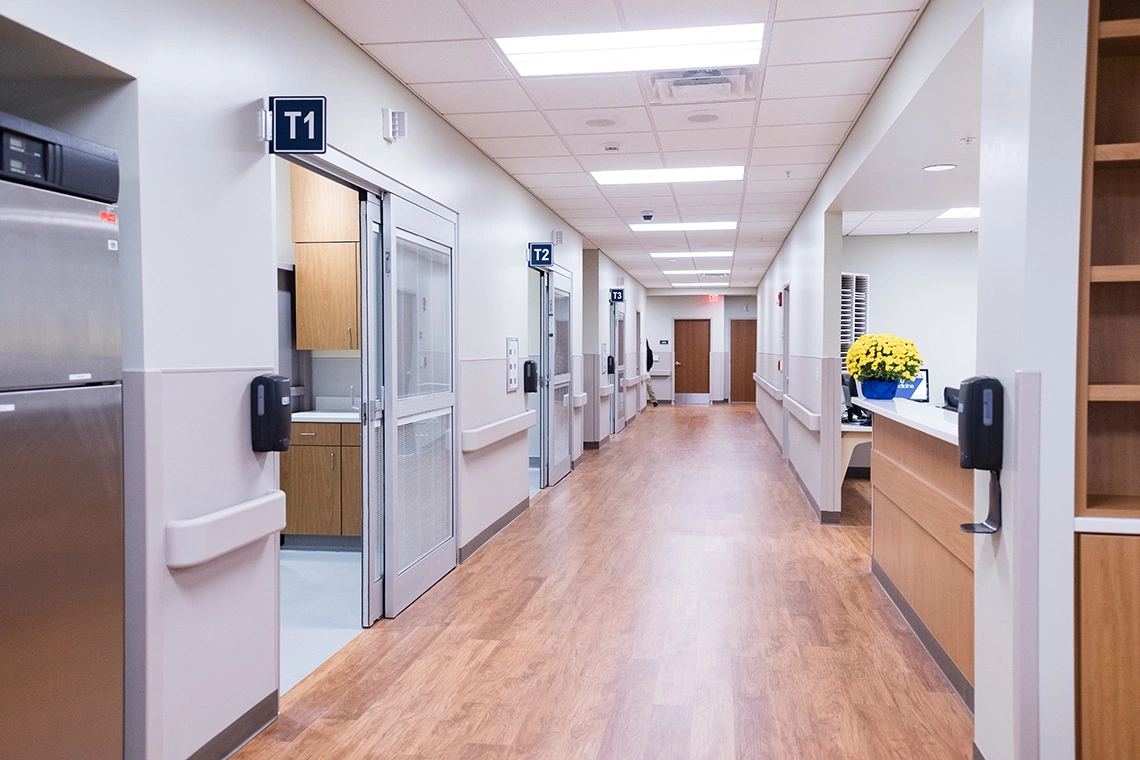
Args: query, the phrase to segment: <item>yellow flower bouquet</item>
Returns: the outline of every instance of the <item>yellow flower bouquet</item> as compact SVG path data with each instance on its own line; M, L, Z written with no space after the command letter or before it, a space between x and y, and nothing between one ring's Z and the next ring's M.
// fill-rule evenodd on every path
M865 398L893 398L898 382L902 380L914 380L923 362L914 342L888 334L870 334L858 338L851 347L846 356L846 367L848 372L862 383Z

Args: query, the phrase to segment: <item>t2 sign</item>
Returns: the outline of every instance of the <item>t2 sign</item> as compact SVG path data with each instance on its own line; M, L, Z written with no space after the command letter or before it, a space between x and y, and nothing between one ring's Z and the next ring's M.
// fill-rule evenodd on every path
M326 152L326 97L269 97L269 104L272 121L272 132L270 142L270 152L284 154L322 154Z
M535 268L552 268L554 264L553 255L553 243L530 243L528 246L528 266Z

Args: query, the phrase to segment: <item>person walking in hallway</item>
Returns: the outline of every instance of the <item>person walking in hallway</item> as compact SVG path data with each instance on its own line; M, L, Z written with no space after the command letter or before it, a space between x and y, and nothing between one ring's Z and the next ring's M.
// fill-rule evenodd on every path
M655 407L659 405L652 387L651 378L647 378L646 383L646 388L649 402ZM647 358L646 369L647 373L651 371L654 361L653 353L648 340L646 340Z

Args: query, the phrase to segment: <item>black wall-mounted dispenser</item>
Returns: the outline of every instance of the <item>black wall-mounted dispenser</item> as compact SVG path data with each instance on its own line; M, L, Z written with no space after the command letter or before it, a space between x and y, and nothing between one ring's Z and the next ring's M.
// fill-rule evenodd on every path
M616 368L615 357L611 355L612 356L607 356L607 374L616 374Z
M996 378L980 376L970 378L962 382L958 396L958 412L960 467L964 469L976 469L990 472L990 496L989 513L985 522L960 525L962 531L970 533L992 534L1000 530L1002 524L1000 475L1003 463L1004 435L1004 392L1002 384Z
M526 360L523 364L523 387L524 393L534 393L538 392L539 388L537 366L536 362L532 360Z
M251 414L252 448L256 452L285 451L289 449L291 436L291 382L289 378L277 375L260 375L251 382Z

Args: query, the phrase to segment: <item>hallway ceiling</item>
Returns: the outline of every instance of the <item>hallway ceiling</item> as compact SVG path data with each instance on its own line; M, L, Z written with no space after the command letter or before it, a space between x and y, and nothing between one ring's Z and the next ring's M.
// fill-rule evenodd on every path
M698 282L725 287L756 287L927 0L713 0L701 3L663 0L419 0L413 3L384 0L309 0L310 4L584 236L587 246L599 248L648 288ZM761 64L747 69L759 86L740 98L661 103L655 94L651 72L568 76L520 77L495 42L494 38L683 28L764 22ZM744 165L744 181L601 186L591 171ZM646 210L652 210L654 223L737 221L735 231L632 232ZM733 257L691 258L686 252L734 251ZM731 270L731 275L663 274L691 270ZM667 251L676 257L650 257Z

